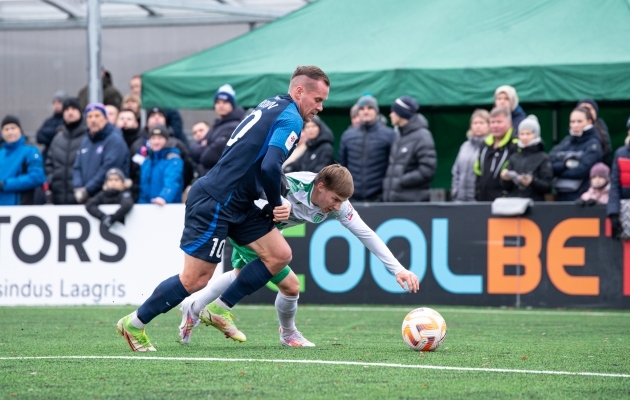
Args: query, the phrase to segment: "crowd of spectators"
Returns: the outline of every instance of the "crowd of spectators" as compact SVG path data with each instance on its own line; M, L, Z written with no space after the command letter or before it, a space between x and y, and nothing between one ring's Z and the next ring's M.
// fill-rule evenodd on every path
M214 110L217 117L214 122L198 121L192 127L192 141L185 136L181 115L175 109L143 108L141 100L142 79L135 75L129 83L130 93L124 96L113 86L111 74L103 69L102 75L104 102L87 104L87 88L82 88L77 97L71 97L60 91L54 94L52 101L53 115L45 120L35 136L43 151L26 142L18 117L8 115L2 121L2 139L0 143L0 205L45 204L88 204L96 216L95 204L117 201L162 204L184 202L186 190L198 176L204 175L216 164L231 134L247 114L237 103L235 90L228 84L219 87L214 97ZM471 116L469 129L452 168L451 199L456 202L492 201L500 197L530 198L535 201L571 201L580 206L607 203L615 236L623 231L622 199L630 199L630 144L614 151L606 123L599 115L598 104L591 98L580 100L570 115L568 134L547 153L541 135L541 127L535 115L528 115L519 103L517 90L505 84L496 89L492 111L476 109ZM436 172L437 158L433 136L416 100L410 96L401 96L391 104L390 129L374 95L365 94L350 110L351 125L342 133L336 158L333 131L318 117L304 124L300 142L283 166L284 172L301 171L315 172L336 162L348 168L354 179L355 189L352 201L425 202L430 200L430 187ZM108 227L125 215L110 216L98 214ZM630 138L630 118L627 127Z

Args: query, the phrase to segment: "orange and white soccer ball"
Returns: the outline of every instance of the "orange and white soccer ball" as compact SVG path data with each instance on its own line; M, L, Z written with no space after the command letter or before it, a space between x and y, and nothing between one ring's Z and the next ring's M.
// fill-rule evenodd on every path
M442 316L436 311L430 308L418 308L408 313L402 324L402 335L405 342L410 348L416 351L434 351L442 344L445 338L447 330L446 323Z

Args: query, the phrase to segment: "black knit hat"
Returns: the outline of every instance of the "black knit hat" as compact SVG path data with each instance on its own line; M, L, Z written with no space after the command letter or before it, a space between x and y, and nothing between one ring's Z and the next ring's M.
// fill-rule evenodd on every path
M585 103L591 105L595 110L598 115L599 113L599 107L597 103L594 99L590 98L584 98L578 102L576 107L579 107L580 105Z
M63 111L67 110L66 109L71 107L76 109L77 110L81 111L81 106L78 98L72 97L68 97L70 98L66 98L63 102Z
M392 111L402 118L409 119L415 115L419 108L417 101L413 98L409 96L403 96L398 98L397 98L391 107Z
M166 117L164 110L158 107L153 107L147 111L147 119L152 115L156 113L159 113Z
M166 126L162 125L158 125L149 130L149 134L148 136L150 137L154 135L159 135L165 137L167 140L170 136L170 132L168 128Z
M17 125L20 129L20 131L22 130L21 125L19 119L15 116L11 115L7 115L2 121L0 129L9 124L13 124Z

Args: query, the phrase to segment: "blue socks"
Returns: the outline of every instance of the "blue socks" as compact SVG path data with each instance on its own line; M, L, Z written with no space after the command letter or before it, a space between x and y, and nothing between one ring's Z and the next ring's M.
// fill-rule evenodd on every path
M180 280L179 275L176 275L165 280L158 285L152 294L140 307L137 312L138 318L145 324L147 324L158 315L167 312L181 303L189 294L184 287Z
M267 283L273 276L262 261L259 259L255 259L244 266L236 278L220 297L220 300L230 307L232 307L238 303L242 298L255 292L267 284Z

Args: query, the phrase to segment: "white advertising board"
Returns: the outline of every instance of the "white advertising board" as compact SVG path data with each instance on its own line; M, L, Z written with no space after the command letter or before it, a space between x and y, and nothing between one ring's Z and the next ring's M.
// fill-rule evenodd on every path
M185 208L183 204L160 206L154 205L135 205L126 218L125 224L115 223L109 232L100 230L100 221L88 214L83 206L54 206L0 207L0 305L104 305L141 304L161 281L182 271L184 252L178 247L183 228ZM105 212L112 213L118 206L101 206Z

